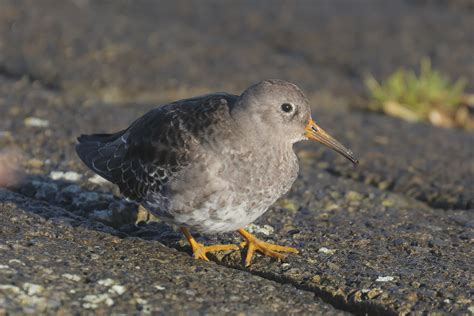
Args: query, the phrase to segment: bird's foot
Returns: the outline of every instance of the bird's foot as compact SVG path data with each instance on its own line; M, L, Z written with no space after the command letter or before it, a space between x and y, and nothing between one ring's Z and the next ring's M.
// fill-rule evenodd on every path
M297 249L290 247L273 244L260 240L251 234L241 228L238 232L247 240L241 243L241 248L247 247L247 252L245 260L245 265L246 267L250 266L253 255L256 250L262 253L267 256L279 259L283 259L287 256L279 252L299 253Z
M217 245L205 246L195 240L186 228L181 228L181 230L186 237L192 249L194 258L203 260L208 261L209 260L206 254L209 252L223 251L232 250L237 250L240 248L236 245L230 244L223 244Z

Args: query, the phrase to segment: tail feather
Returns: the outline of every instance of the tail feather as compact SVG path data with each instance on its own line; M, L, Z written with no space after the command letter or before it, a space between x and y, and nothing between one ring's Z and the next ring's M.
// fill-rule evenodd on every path
M123 131L113 134L104 134L82 135L78 138L79 143L75 147L77 153L79 157L88 167L101 176L110 181L113 182L113 176L111 171L119 164L122 162L126 145L126 143L120 139L124 132Z

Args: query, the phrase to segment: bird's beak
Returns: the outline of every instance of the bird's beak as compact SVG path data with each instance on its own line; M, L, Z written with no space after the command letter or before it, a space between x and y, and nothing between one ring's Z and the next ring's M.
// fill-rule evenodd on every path
M355 165L359 163L358 159L355 156L352 151L348 149L327 133L321 128L311 119L305 128L305 137L311 140L317 141L323 144L337 152L345 157L351 161Z

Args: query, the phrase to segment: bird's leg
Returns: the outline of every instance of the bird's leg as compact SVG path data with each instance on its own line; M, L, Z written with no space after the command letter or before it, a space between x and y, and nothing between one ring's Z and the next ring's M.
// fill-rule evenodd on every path
M185 236L189 243L192 248L194 258L209 261L209 260L205 254L209 252L220 251L233 250L237 250L240 248L236 245L231 244L206 246L196 241L190 233L188 229L184 227L179 228Z
M246 239L241 245L241 247L247 247L247 252L245 262L245 266L249 266L253 257L253 253L257 250L264 254L264 255L276 258L281 259L285 258L285 256L279 252L285 252L298 253L297 249L290 247L282 246L269 243L260 240L248 232L243 229L239 229L238 232L241 235Z

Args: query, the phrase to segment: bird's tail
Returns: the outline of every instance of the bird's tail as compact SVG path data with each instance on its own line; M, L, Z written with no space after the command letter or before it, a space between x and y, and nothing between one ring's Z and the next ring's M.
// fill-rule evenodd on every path
M125 141L122 141L122 137L125 131L126 130L113 134L103 134L81 135L78 139L78 143L75 148L80 159L92 170L107 180L112 181L112 176L111 172L115 164L119 162L117 158L122 158L122 153L120 152L125 150Z

